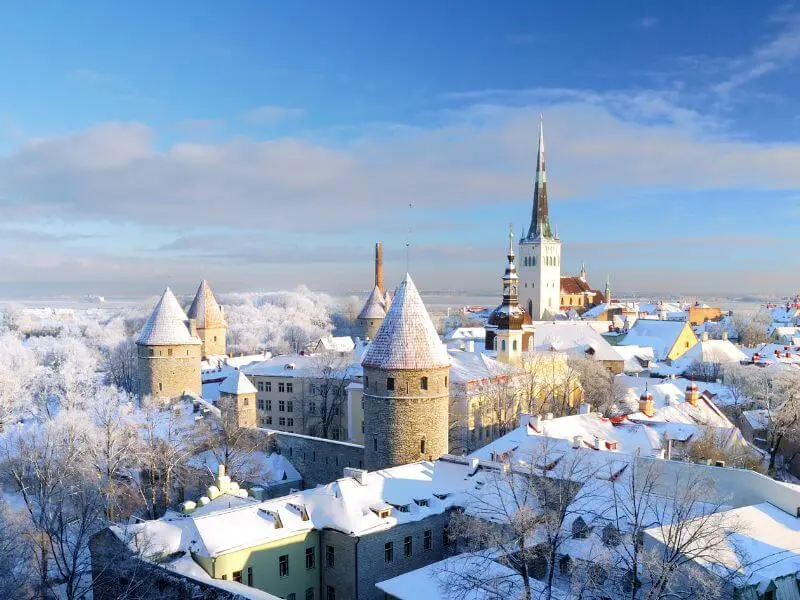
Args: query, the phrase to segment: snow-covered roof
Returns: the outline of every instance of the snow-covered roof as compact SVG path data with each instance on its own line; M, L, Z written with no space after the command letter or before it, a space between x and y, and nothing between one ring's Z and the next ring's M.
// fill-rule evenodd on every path
M473 352L451 348L448 352L451 360L450 379L455 384L486 380L501 375L507 375L509 371L508 366L498 361L494 358L482 352Z
M486 328L482 327L457 327L448 333L445 337L445 341L481 340L485 339L486 335Z
M623 361L623 357L588 323L579 321L543 321L533 323L534 331L534 346L536 350L552 350L574 354L578 354L582 356L591 351L594 359L602 361Z
M447 367L450 363L446 348L440 339L410 275L406 274L405 278L398 288L388 312L375 338L368 348L362 362L362 366L385 369L421 369Z
M672 366L676 368L679 372L683 372L690 368L694 363L718 364L733 363L747 360L747 355L743 352L734 344L727 340L703 340L688 350L672 363Z
M244 373L238 370L234 370L231 374L226 377L219 387L219 392L235 395L248 394L255 394L257 390Z
M200 339L191 335L188 326L188 319L170 288L166 289L141 331L136 343L143 345L162 345L201 344Z
M350 336L328 336L326 337L320 338L314 348L315 352L329 351L338 352L351 352L355 349L355 344L353 340Z
M378 286L376 285L371 292L358 316L359 319L380 319L386 317L386 301Z
M198 288L196 294L187 314L188 318L196 319L197 328L225 327L224 315L207 281L203 280Z
M675 344L684 327L686 327L686 322L678 321L647 319L638 319L620 343L622 345L628 345L647 346L653 348L657 359L663 360Z
M654 352L652 348L633 345L626 346L616 346L614 350L624 358L624 373L639 373L645 370L648 363L654 360Z

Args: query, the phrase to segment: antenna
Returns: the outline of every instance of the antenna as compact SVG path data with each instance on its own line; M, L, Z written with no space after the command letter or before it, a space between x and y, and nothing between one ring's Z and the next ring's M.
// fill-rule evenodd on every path
M406 254L406 273L409 273L409 259L410 249L411 241L410 243L411 229L411 210L413 207L412 203L408 203L409 213L409 221L407 230L407 234L405 246Z

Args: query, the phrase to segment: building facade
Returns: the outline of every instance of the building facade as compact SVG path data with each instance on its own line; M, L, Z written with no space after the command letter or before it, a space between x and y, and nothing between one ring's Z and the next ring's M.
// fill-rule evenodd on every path
M551 230L548 202L544 150L543 127L540 122L539 142L531 222L527 233L519 242L520 277L521 285L519 292L522 305L534 321L548 318L559 311L561 304L561 243L558 235Z

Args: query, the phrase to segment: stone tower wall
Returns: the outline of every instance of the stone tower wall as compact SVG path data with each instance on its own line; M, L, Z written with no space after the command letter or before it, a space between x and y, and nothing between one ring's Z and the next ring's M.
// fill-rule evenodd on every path
M226 355L226 327L223 326L219 327L197 328L197 335L203 342L201 351L203 357Z
M166 345L152 346L138 345L138 365L141 395L167 400L181 396L185 392L190 392L199 396L201 392L200 357L201 347L198 343L193 345Z
M238 427L256 427L257 423L256 408L256 393L233 395L221 392L219 400L219 405L223 418L227 419L230 418L236 423Z
M377 318L373 319L360 319L363 338L373 340L376 336L382 324L383 320L382 318Z
M364 437L365 469L372 470L423 460L435 460L448 452L449 367L435 369L391 371L364 368L365 383L364 390ZM421 377L428 377L428 390L421 389ZM394 378L394 391L387 388L388 377ZM422 453L421 442L424 438L426 447Z

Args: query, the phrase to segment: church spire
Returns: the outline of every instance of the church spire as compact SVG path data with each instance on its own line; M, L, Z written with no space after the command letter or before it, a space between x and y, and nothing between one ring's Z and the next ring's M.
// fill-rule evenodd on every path
M508 261L503 278L503 305L510 307L517 307L519 303L518 296L518 290L519 280L514 262L515 255L513 247L514 237L513 227L509 226L509 242L507 256Z
M605 287L605 298L606 304L610 304L611 302L611 290L610 277L607 273L607 277Z
M531 222L528 233L528 239L535 239L541 237L552 237L549 219L544 148L543 123L543 118L540 114L539 140L536 173L534 185L533 205Z

